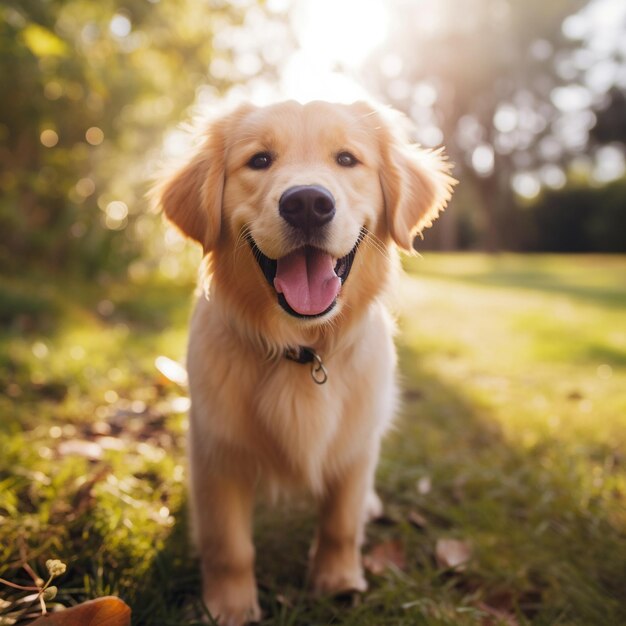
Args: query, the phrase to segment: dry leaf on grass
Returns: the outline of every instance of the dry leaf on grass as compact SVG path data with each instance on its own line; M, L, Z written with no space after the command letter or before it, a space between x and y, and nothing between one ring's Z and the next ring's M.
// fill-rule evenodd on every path
M376 545L365 555L363 560L364 566L369 572L375 575L381 575L390 567L402 570L406 570L406 556L404 547L399 540L388 540Z
M472 551L470 542L452 539L439 539L436 544L435 553L437 563L439 567L456 569L461 572L465 567L465 565L470 558Z
M49 613L32 622L29 626L130 626L131 609L121 600L112 596L108 596L83 603L73 607L54 613Z

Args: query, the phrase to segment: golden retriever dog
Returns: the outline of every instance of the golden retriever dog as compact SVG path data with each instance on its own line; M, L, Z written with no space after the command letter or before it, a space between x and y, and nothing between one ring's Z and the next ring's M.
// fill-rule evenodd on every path
M238 626L259 619L251 527L255 494L265 484L273 492L295 489L310 491L319 503L319 524L310 554L309 580L314 592L326 594L366 589L360 553L365 520L381 510L373 485L381 439L389 425L397 403L393 325L382 301L394 270L394 245L411 252L413 237L434 220L450 198L453 181L442 152L430 152L411 145L392 114L360 102L348 106L315 101L304 105L291 101L264 107L245 105L210 123L199 148L186 164L158 187L157 195L165 214L184 234L203 245L209 279L193 313L188 350L188 369L191 400L189 443L192 523L201 561L204 603L221 625Z

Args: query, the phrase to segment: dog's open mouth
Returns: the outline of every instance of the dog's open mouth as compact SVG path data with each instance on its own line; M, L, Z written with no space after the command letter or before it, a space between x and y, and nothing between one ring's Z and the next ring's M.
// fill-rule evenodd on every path
M252 236L248 234L248 239L255 257L267 281L276 292L279 304L291 315L302 318L320 317L332 310L335 305L342 285L349 275L358 247L366 234L363 228L354 247L347 255L338 259L333 258L330 254L318 248L308 245L296 249L280 259L272 259L263 254L256 244Z

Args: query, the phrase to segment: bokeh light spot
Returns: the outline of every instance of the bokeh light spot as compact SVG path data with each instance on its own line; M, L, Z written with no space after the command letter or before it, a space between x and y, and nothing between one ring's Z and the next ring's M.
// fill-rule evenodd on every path
M37 341L32 346L32 350L33 354L36 358L41 359L45 358L49 354L49 350L46 344L40 341Z
M542 167L540 173L542 182L547 186L553 189L560 189L564 187L567 181L567 178L562 168L554 164L549 164Z
M108 204L106 208L106 212L107 216L114 220L120 221L127 217L128 213L128 207L124 202L120 201L113 201Z
M113 230L121 230L125 228L127 224L128 211L128 207L124 202L117 200L108 203L105 210L105 224L108 229Z
M518 121L518 115L515 107L509 104L502 104L497 109L493 119L494 125L498 131L505 133L513 131L517 127Z
M49 100L56 100L60 98L63 92L63 89L60 83L56 81L49 81L44 87L44 96Z
M51 129L46 129L41 132L40 139L41 143L46 147L50 148L56 146L59 140L59 136L58 136L57 132Z
M115 402L119 399L119 397L118 393L114 390L110 389L111 390L107 390L104 394L104 399L107 403L111 404Z
M119 38L123 38L129 35L131 31L132 27L131 20L125 15L120 13L116 13L112 18L109 24L109 30L114 36Z
M88 143L95 146L101 144L104 139L104 134L102 130L98 127L91 127L85 132L85 137Z
M482 144L477 146L472 153L471 160L473 169L481 176L488 176L493 172L494 166L494 151L491 145L487 144Z
M527 199L533 199L538 196L541 190L540 182L536 176L529 172L523 172L513 176L512 182L512 186L515 192L520 196Z
M83 198L86 198L92 195L95 191L95 185L94 181L90 178L82 178L76 183L75 188L77 194Z

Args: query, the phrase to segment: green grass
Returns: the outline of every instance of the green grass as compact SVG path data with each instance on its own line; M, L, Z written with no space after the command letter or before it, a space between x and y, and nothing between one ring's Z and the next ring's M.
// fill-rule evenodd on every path
M260 508L256 532L260 594L266 625L461 625L510 624L603 626L626 624L626 257L434 255L405 262L408 273L400 288L398 341L405 400L394 431L387 438L379 470L379 489L386 504L387 518L369 527L366 551L389 540L398 545L406 563L370 577L370 592L349 601L312 600L304 587L307 549L315 518L306 500L274 511ZM118 594L133 606L134 625L192 626L200 613L198 569L187 540L184 480L184 390L164 378L153 365L157 355L182 358L194 276L176 284L157 275L145 282L90 284L32 275L0 282L0 577L27 582L19 566L23 554L40 573L47 558L62 558L70 567L58 584L62 604L110 593ZM438 566L434 546L445 537L470 543L473 554L462 572ZM86 458L81 442L99 440L100 458ZM408 522L411 511L421 514L428 524L420 529ZM18 597L0 586L0 598Z

